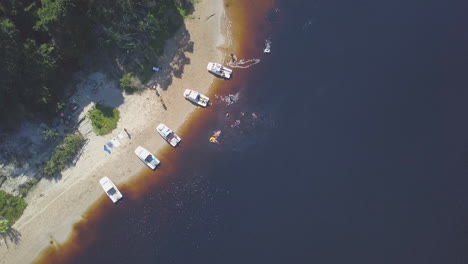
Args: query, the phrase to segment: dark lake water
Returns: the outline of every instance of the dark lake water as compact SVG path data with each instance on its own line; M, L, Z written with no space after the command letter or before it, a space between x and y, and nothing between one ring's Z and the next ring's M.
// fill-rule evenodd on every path
M168 150L162 159L163 166L155 173L163 176L157 181L147 174L122 189L127 198L116 207L104 199L88 212L87 221L77 225L72 239L64 245L53 246L43 255L42 263L393 263L468 263L468 15L468 1L349 1L339 0L227 1L235 18L247 17L239 23L235 48L239 59L260 59L259 63L245 69L236 68L232 81L218 83L219 87L211 96L215 104L205 111L199 109L193 114L198 125L188 124L182 130L183 146L175 150ZM220 145L211 144L207 140L215 130L221 130ZM266 37L272 40L272 54L264 55L262 50Z

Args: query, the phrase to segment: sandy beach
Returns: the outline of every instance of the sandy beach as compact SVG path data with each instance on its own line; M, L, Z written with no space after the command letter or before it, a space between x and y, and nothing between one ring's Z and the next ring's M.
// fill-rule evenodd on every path
M44 249L52 243L63 243L70 235L74 224L81 220L84 212L104 194L98 182L101 177L108 176L118 185L127 181L143 170L149 169L132 153L139 144L157 155L169 145L156 133L155 126L162 122L177 132L181 126L197 107L183 99L183 90L189 88L204 93L208 92L215 78L207 72L206 66L209 61L223 62L227 56L221 52L224 41L223 33L227 23L222 0L215 1L203 0L196 3L193 17L186 20L184 25L166 45L164 55L158 59L160 71L155 73L147 86L156 88L145 89L141 94L123 95L117 82L106 80L104 73L96 72L85 77L73 97L81 104L86 103L80 117L84 117L95 102L102 101L109 105L118 107L120 114L118 126L111 134L104 136L96 136L90 129L89 121L80 124L80 131L88 140L75 166L65 170L59 180L51 180L43 179L27 197L28 206L23 215L12 227L18 232L19 242L9 242L0 246L0 263L32 263ZM102 146L115 138L121 145L111 148L111 154L104 151ZM92 92L87 90L85 83L91 81L99 83L99 89ZM123 130L129 131L130 137Z

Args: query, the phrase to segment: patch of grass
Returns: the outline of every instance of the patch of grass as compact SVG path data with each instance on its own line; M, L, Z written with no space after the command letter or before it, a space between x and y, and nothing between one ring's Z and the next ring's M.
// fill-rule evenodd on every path
M56 148L50 160L46 162L46 163L42 169L42 173L47 176L51 176L63 170L66 164L70 162L82 147L84 144L84 138L79 134L72 134L67 136L64 140L63 144L62 144Z
M95 131L99 135L105 135L109 133L117 127L117 123L119 119L119 112L117 108L113 108L99 103L91 110L89 115L92 122L92 125Z
M10 194L0 190L0 216L8 220L8 226L11 227L19 218L22 214L27 205L25 201L22 197L14 196Z

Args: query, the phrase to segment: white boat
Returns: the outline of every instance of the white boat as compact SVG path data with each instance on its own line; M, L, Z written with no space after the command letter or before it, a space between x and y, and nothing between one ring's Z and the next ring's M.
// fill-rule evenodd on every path
M232 70L221 65L222 64L210 62L207 66L207 70L212 73L218 76L226 79L230 79L231 78Z
M184 97L188 100L203 107L206 107L209 101L209 98L206 96L195 91L189 89L185 89L184 93Z
M181 140L182 139L169 128L165 125L161 123L156 128L158 132L171 146L176 147L177 145Z
M118 189L108 177L102 177L99 182L105 192L112 201L114 203L115 203L120 200L123 196Z
M160 162L154 155L144 148L140 146L139 146L135 149L135 153L139 159L143 162L150 168L153 170L160 164Z

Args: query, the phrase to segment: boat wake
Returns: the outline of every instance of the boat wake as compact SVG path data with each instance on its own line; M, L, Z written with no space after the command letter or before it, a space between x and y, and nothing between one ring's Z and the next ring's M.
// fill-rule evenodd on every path
M234 68L248 68L254 65L259 63L262 60L258 59L250 59L244 60L246 59L241 59L239 60L232 60L227 64L231 67Z
M271 52L271 43L272 43L270 39L269 38L265 40L265 44L264 53L268 54L269 53Z
M223 102L227 105L230 105L235 103L239 100L240 92L238 92L234 94L224 95L215 95L215 98L218 99Z

